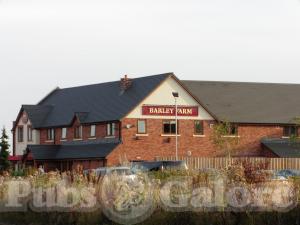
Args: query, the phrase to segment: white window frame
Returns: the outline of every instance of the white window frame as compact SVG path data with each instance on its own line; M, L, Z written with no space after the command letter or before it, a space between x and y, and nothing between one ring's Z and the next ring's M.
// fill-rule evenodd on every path
M90 128L90 137L96 137L96 125L91 125Z
M107 126L107 133L106 133L108 137L113 136L111 137L115 136L115 132L116 124L114 123L108 123Z
M147 132L147 124L146 120L139 119L137 122L137 134L146 134ZM142 131L140 130L141 126L140 128L140 123L143 123L143 130Z
M53 128L49 128L48 130L47 128L47 141L54 141L54 137L55 139L54 135L55 137L54 130Z
M67 139L67 128L65 127L63 128L61 128L61 139L63 140Z

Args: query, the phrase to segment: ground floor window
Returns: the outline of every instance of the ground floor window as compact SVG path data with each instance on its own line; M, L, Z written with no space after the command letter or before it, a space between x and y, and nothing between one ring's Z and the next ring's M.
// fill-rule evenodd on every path
M168 134L175 135L176 133L176 121L174 120L164 120L163 123L163 134ZM177 129L179 132L179 124L177 121Z
M194 134L197 135L204 135L204 128L203 123L204 125L203 121L199 120L195 120L197 121L194 121Z
M146 125L146 120L138 120L137 123L137 133L140 134L146 134L147 130Z
M285 126L283 130L283 136L285 137L289 137L293 136L297 137L298 135L298 127L296 126Z

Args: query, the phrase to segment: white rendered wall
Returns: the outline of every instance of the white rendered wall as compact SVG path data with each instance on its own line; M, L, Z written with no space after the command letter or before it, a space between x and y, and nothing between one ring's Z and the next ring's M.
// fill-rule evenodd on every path
M125 117L128 118L156 118L173 119L175 116L160 116L146 115L142 115L142 105L174 105L175 103L174 98L172 92L179 92L179 97L177 101L178 105L187 106L198 106L198 112L199 112L198 116L190 117L180 116L179 119L190 119L209 120L213 120L212 116L201 106L199 104L188 92L177 83L178 82L171 77L165 81L136 108Z
M28 144L39 144L40 142L40 134L39 130L34 129L32 132L32 141L28 141L28 136L27 134L28 130L28 126L32 126L31 125L29 118L27 123L24 123L22 119L25 113L24 111L20 118L17 122L16 130L15 135L15 145L16 155L23 155L24 151L26 148ZM23 142L18 142L18 126L23 126Z

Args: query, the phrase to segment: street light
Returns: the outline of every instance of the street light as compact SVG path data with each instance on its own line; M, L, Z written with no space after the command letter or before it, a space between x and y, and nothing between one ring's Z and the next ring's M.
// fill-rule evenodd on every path
M176 160L178 160L178 128L177 130L178 126L178 120L177 122L178 113L177 98L179 97L179 93L177 92L172 92L172 94L175 100L175 128L176 132L175 130L176 134Z

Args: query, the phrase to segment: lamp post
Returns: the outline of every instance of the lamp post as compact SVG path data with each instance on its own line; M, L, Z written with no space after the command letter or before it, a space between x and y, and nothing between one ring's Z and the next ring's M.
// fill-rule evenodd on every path
M176 160L178 160L178 110L177 99L179 96L178 92L172 92L172 94L175 100L175 129L176 145Z

